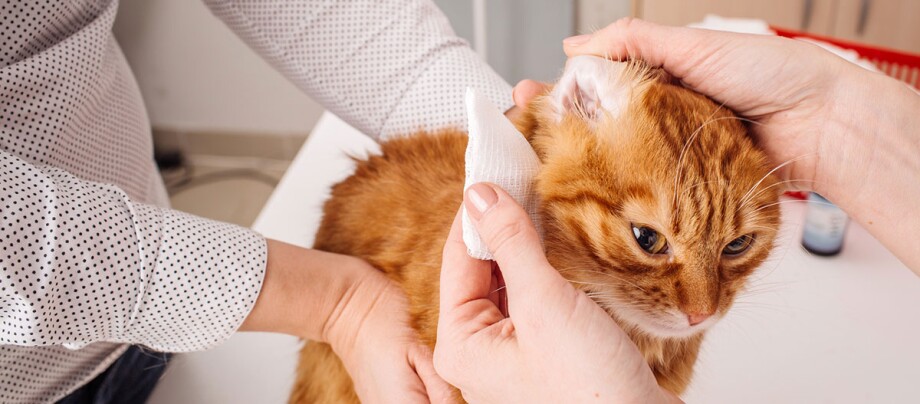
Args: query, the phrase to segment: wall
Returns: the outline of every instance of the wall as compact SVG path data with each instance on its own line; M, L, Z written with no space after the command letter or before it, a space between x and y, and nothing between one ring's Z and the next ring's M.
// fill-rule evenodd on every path
M181 0L122 0L114 29L115 34L137 78L154 127L175 131L194 131L297 135L304 136L309 133L323 109L258 57L199 1Z
M507 81L512 84L526 78L547 81L555 80L565 61L565 56L562 50L561 41L575 32L575 1L545 0L487 0L486 4L488 49L487 62ZM473 43L472 0L433 0L450 19L453 26L458 35Z
M576 28L579 34L590 33L606 26L620 18L626 17L634 15L634 10L637 6L638 0L577 0L577 21Z

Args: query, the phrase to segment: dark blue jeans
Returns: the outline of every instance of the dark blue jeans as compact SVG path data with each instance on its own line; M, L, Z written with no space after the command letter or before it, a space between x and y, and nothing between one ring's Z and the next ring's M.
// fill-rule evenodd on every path
M136 346L132 346L106 370L88 383L64 398L57 403L62 404L103 404L142 403L147 400L165 370L171 354L155 352Z

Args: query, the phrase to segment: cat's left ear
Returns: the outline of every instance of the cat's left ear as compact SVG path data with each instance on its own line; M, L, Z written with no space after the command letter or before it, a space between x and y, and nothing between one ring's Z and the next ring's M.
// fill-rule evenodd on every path
M558 121L569 115L579 117L592 124L605 117L617 118L627 109L632 91L642 80L635 67L626 62L618 62L594 56L577 56L567 60L564 72L550 94L550 102Z

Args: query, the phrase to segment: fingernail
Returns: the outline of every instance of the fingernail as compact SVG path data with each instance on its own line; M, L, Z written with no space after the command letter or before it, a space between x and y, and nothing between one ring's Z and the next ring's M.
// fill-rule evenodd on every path
M465 205L469 214L475 219L478 220L482 217L483 213L486 211L497 202L498 196L492 188L485 184L477 183L468 188L466 192L466 198Z
M591 38L591 34L585 34L569 37L563 40L563 44L566 46L579 46L585 44Z

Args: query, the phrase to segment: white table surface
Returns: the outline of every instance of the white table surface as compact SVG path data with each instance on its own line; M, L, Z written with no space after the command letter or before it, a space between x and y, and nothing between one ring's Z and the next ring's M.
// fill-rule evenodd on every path
M799 247L800 225L805 206L798 202L784 204L784 221L779 247L768 263L755 274L750 293L741 296L730 314L711 330L703 347L692 385L683 399L695 403L861 403L920 402L920 280L860 227L851 224L843 253L835 258L813 257ZM238 334L212 351L177 355L154 393L150 403L285 403L293 377L299 343L295 338L266 334ZM321 119L252 227L266 236L302 246L311 246L329 186L349 175L353 167L345 153L363 155L369 150L376 150L376 144L328 112Z

